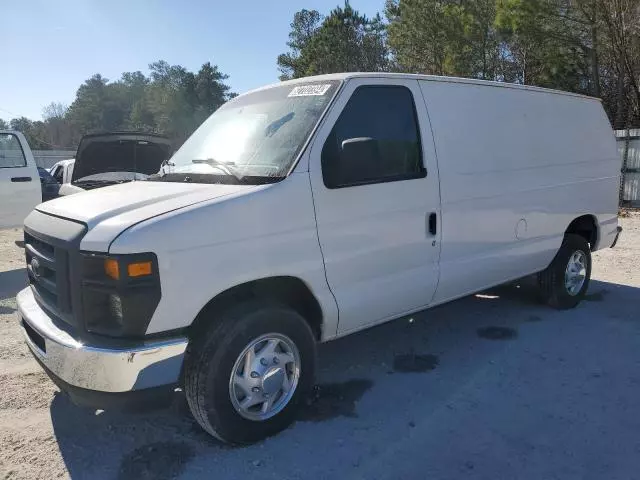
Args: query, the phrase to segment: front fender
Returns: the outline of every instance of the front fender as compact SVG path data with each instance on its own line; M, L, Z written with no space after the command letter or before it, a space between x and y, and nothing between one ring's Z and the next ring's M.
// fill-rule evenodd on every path
M147 330L148 335L189 326L208 302L218 294L238 285L267 277L288 276L299 278L309 287L323 310L323 340L336 336L338 317L337 307L326 281L323 261L318 241L313 205L307 171L292 174L281 182L241 195L229 197L168 213L133 226L118 237L110 246L110 253L154 252L158 257L162 296Z

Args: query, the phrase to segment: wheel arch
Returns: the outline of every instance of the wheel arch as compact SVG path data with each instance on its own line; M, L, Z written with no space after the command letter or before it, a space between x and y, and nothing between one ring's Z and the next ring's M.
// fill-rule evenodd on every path
M311 328L316 340L320 341L322 337L324 315L320 303L306 282L295 276L272 276L241 283L219 293L209 300L206 305L202 308L188 329L189 336L214 322L212 316L232 306L250 299L261 298L270 299L289 306L301 315L307 322Z
M584 238L589 244L591 251L595 251L599 238L598 223L596 217L590 214L586 214L575 218L569 225L565 231L565 235L570 233L578 235Z

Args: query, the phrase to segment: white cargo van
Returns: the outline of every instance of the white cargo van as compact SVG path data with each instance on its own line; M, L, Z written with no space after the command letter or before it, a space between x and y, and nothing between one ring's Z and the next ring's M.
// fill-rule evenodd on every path
M42 194L40 178L35 161L26 139L21 132L6 130L0 130L0 229L5 228L21 226L25 218L42 200Z
M143 398L175 384L183 385L193 416L208 433L231 443L250 443L281 430L293 420L301 399L313 384L317 344L531 274L537 274L543 299L556 309L576 307L588 289L592 251L613 246L619 234L617 204L619 161L612 131L599 100L550 90L469 80L412 75L356 73L321 76L280 83L239 96L216 111L164 165L161 172L146 181L108 187L55 200L39 206L25 221L25 238L30 286L17 295L29 349L57 384L77 401L101 406Z

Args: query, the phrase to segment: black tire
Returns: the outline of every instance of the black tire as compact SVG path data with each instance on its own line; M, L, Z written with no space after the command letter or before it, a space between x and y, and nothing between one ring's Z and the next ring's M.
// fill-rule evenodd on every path
M573 234L566 234L560 248L551 264L543 271L538 274L538 282L541 292L542 301L555 308L561 310L573 308L579 304L584 297L588 289L591 272L591 261L590 248L588 243L583 237ZM586 258L586 276L582 287L575 295L571 295L565 285L565 273L570 259L576 251L580 251L584 253Z
M185 393L192 415L205 431L226 443L242 445L253 443L280 432L293 422L300 404L313 387L316 362L316 342L309 325L301 315L286 306L253 300L231 308L211 320L212 326L195 333L186 353L185 362ZM286 407L276 415L264 421L249 420L240 415L231 402L229 384L231 372L238 357L250 342L267 333L277 333L286 336L294 342L300 354L300 376L296 390Z

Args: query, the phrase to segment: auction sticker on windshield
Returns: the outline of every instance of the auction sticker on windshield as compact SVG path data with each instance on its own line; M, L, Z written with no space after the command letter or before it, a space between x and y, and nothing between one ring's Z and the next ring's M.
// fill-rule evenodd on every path
M331 88L331 84L321 84L317 85L306 85L294 87L292 91L289 93L288 97L307 96L321 96L325 95L327 91Z

